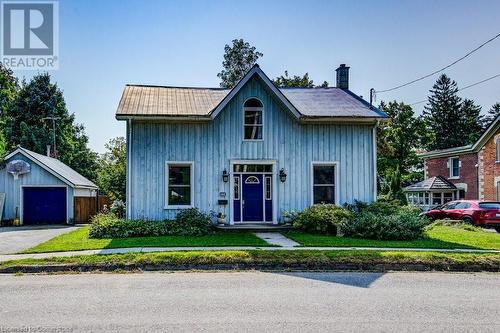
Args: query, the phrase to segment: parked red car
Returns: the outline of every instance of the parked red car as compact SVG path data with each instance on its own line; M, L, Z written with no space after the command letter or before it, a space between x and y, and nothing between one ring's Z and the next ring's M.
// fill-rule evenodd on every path
M440 206L433 208L421 214L433 220L436 219L441 219L462 220L467 223L478 226L494 228L498 232L500 233L500 202L496 202L467 200L461 200L457 201L452 201Z

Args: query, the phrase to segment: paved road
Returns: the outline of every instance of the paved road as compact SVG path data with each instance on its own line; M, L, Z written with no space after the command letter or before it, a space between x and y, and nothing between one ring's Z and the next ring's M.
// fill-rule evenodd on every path
M75 230L76 227L59 225L45 225L41 226L32 226L10 227L0 227L0 254L7 254L19 252L32 247L38 244L46 241L58 235Z
M19 327L30 328L37 327L45 330L83 332L114 331L126 332L179 331L233 331L267 332L271 331L304 332L341 331L364 332L388 331L393 332L428 332L455 331L500 332L500 274L410 273L274 273L244 272L239 273L154 273L132 274L101 274L21 276L0 275L0 332Z

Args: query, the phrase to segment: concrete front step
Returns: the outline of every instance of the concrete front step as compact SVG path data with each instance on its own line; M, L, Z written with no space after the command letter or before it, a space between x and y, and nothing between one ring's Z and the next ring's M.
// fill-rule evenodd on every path
M292 229L292 225L282 225L284 224L277 225L269 223L238 223L240 224L228 225L216 225L216 228L220 230L236 230L259 231L272 231L287 230Z

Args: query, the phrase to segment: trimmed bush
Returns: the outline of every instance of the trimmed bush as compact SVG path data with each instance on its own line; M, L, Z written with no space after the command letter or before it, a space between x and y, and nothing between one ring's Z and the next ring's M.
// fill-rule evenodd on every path
M425 232L425 228L428 223L427 219L423 218L419 216L419 210L413 207L407 206L400 207L382 202L377 202L363 208L359 213L355 214L355 218L347 221L339 227L343 235L351 237L381 240L411 240L424 238Z
M304 210L296 215L293 220L293 228L300 229L312 233L319 233L336 235L339 226L344 223L348 223L353 217L353 213L346 209L330 204L321 204L319 205L314 205Z
M153 221L120 219L113 214L98 214L93 219L89 231L89 238L116 238L141 237L178 235L191 236L199 236L208 234L212 231L212 227L209 216L200 212L196 209L189 209L178 213L176 220Z

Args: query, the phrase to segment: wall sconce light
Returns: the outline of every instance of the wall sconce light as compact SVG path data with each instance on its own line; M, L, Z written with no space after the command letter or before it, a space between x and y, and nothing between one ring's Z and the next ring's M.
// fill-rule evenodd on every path
M282 168L279 173L279 177L280 181L284 183L286 180L287 175L284 168Z
M229 174L226 169L224 169L222 174L222 178L223 182L227 183L229 179Z

